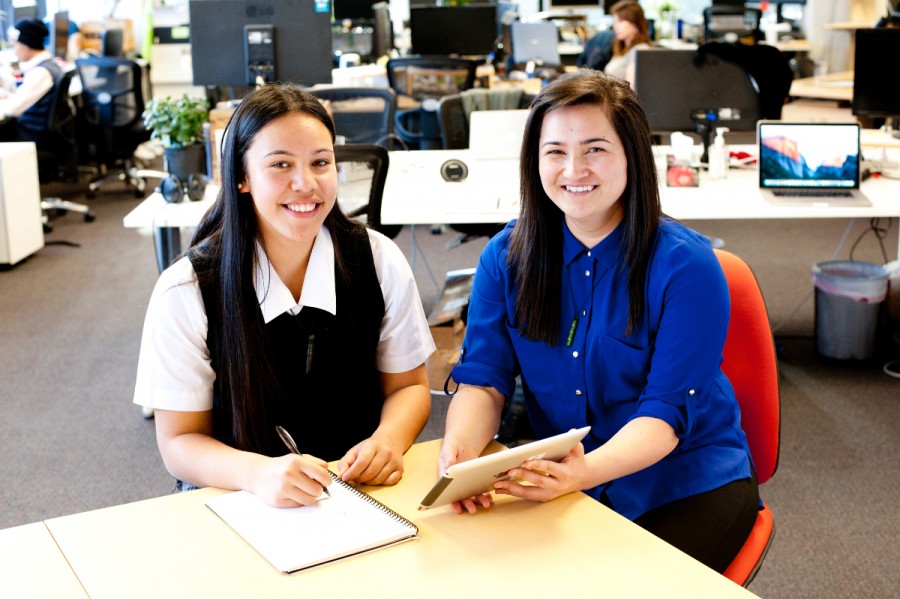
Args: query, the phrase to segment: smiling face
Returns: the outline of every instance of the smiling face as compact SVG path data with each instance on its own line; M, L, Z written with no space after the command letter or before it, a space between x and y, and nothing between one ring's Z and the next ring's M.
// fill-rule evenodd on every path
M539 142L539 168L542 187L550 199L563 213L567 224L572 234L587 247L592 247L610 233L624 217L624 207L621 199L627 184L627 160L624 147L604 109L595 103L553 109L544 115Z
M244 180L239 187L239 192L251 194L260 230L267 248L286 247L300 245L305 249L310 248L327 215L333 208L336 200L337 178L333 145L329 130L314 117L302 112L294 112L273 120L257 133L244 155Z

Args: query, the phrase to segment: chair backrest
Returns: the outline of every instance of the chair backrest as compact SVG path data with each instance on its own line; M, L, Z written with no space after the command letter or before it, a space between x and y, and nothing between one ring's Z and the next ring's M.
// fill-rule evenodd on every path
M764 483L769 480L777 468L780 440L780 403L775 346L763 297L753 272L743 260L729 251L714 250L726 276L731 302L731 315L723 355L722 369L731 382L741 409L741 425L747 436L759 483Z
M76 156L75 111L74 105L69 95L69 88L76 71L70 70L63 73L53 92L53 98L48 116L46 131L36 143L40 163L53 163L55 170L66 169L75 171L77 160Z
M757 8L746 8L742 6L726 6L719 5L706 7L703 11L704 27L704 40L709 41L728 38L730 34L736 37L734 41L743 40L754 43L761 39L760 26L762 11Z
M698 57L715 56L736 64L743 68L752 79L759 97L760 119L780 120L782 109L789 96L794 73L789 60L782 52L773 46L762 44L749 45L738 43L709 42L700 46L697 51Z
M394 132L394 120L397 102L396 94L391 88L331 87L314 87L309 90L321 99L328 100L335 124L337 134L343 136L348 144L372 144L390 147L390 141Z
M82 83L83 114L86 121L91 125L103 128L129 129L141 121L144 108L142 73L141 66L133 60L111 57L90 57L76 59L76 67Z
M335 146L335 158L338 169L338 206L350 218L364 217L367 226L380 232L391 238L395 237L403 226L397 225L384 226L381 222L381 208L389 161L388 150L381 146L368 144L346 144Z
M475 84L477 61L459 58L414 56L394 58L388 61L386 67L389 86L397 93L420 100L430 98L436 99L472 88Z

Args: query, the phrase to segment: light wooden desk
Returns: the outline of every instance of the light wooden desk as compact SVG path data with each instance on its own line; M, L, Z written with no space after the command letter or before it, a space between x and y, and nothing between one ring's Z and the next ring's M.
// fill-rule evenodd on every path
M832 73L819 77L811 77L794 79L791 85L789 96L793 98L807 98L829 100L834 100L849 104L853 97L853 71Z
M0 597L23 599L33 598L76 599L84 599L88 597L44 523L39 522L22 526L0 530Z
M435 480L439 440L415 445L406 455L404 479L395 487L365 489L375 497L417 524L420 539L289 576L278 572L203 504L205 498L222 491L207 489L48 520L46 524L92 599L183 597L255 598L316 597L490 597L508 592L529 596L572 596L724 598L753 595L579 492L542 505L504 497L492 508L475 516L456 516L449 507L419 513L415 508Z

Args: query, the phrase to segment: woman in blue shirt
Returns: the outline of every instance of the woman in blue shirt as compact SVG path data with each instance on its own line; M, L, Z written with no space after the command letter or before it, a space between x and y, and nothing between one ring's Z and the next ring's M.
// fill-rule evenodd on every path
M582 443L559 463L534 459L509 473L533 487L513 481L496 482L495 492L543 502L567 493L583 491L716 570L724 571L751 531L758 507L757 487L733 389L720 368L730 312L726 279L706 238L662 215L649 127L645 113L627 83L595 71L582 70L553 81L534 99L523 140L520 171L522 195L521 216L487 244L476 273L461 360L451 375L460 385L448 411L440 468L478 456L498 430L504 399L512 394L516 376L521 374L529 419L539 439L587 424L593 428ZM490 494L456 503L457 513L491 505Z

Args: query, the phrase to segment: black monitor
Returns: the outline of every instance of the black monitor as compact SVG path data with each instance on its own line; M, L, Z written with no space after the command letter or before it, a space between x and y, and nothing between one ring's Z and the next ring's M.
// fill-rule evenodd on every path
M447 56L455 55L485 56L494 52L497 35L497 4L471 4L464 6L410 6L410 18L411 50L414 54Z
M852 113L859 116L890 119L900 119L900 80L888 65L896 61L900 53L900 28L881 28L879 29L860 29L855 32L855 47Z
M372 7L379 0L332 0L333 16L335 21L350 20L356 22L365 22L370 23L373 19L373 14Z
M54 57L65 59L68 52L69 24L68 11L58 11L53 17L50 26L50 41L48 49Z
M601 4L601 0L544 0L544 10L549 10L554 9L558 10L573 9L582 9L580 10L600 8ZM615 1L607 0L608 5L614 4L616 0Z
M712 133L716 127L727 127L731 131L755 131L757 122L761 117L760 101L754 82L744 69L737 65L711 55L700 58L697 52L691 49L673 49L650 48L636 50L634 88L644 108L654 134L677 132L697 132L707 148Z
M318 0L189 0L193 85L224 86L255 85L261 81L279 81L305 85L332 82L331 33L331 11L329 3Z

